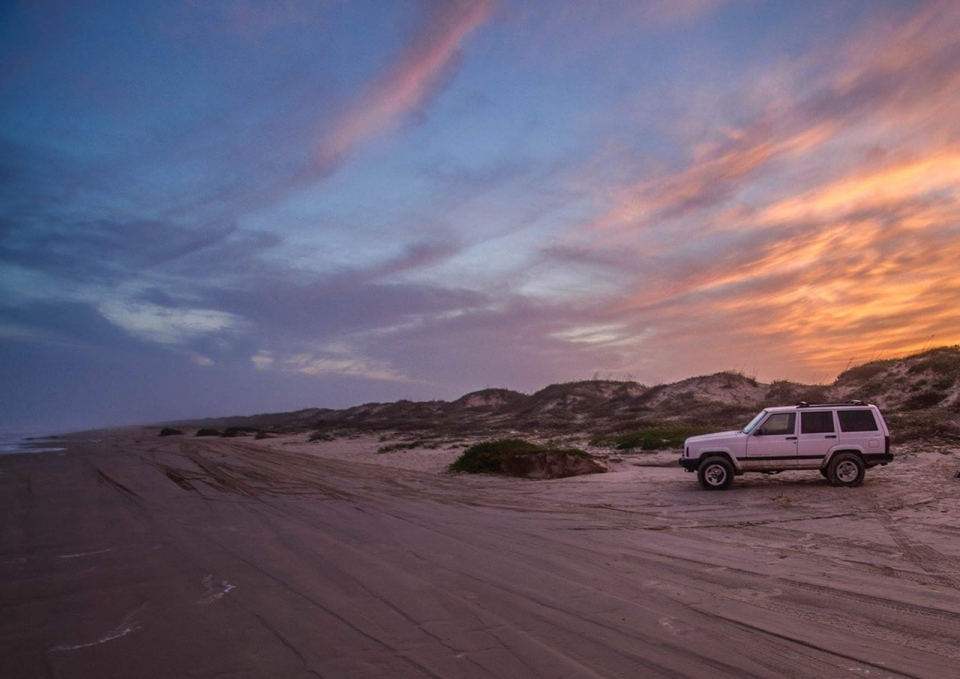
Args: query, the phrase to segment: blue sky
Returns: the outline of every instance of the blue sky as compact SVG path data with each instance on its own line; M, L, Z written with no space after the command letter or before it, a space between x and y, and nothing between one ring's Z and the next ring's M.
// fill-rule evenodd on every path
M960 194L960 10L951 2L766 2L759 0L659 0L601 3L492 0L325 1L12 3L0 6L0 418L0 424L74 427L413 398L450 398L491 385L530 391L549 383L602 375L655 383L728 368L767 378L828 381L848 364L960 340Z

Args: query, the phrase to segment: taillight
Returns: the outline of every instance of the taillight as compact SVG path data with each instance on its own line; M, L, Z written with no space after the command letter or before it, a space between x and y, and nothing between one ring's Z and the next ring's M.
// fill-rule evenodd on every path
M889 454L890 450L890 438L889 436L885 436L885 451L884 449L885 454Z

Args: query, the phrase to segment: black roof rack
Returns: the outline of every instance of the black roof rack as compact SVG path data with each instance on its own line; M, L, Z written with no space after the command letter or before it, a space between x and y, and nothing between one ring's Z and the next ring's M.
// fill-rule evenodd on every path
M805 408L810 407L826 407L851 406L863 406L867 404L862 401L857 399L838 403L808 403L805 401L801 401L796 404L797 407Z

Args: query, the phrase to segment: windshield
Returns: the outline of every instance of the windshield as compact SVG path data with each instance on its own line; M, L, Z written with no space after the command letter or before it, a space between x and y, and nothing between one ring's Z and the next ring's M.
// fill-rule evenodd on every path
M749 435L767 413L768 411L764 410L759 413L743 428L742 433Z

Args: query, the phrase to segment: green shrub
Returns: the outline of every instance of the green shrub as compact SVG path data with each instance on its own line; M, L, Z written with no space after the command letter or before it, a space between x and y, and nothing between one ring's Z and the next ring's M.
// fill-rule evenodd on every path
M377 452L382 454L396 451L413 449L419 447L423 442L418 440L411 442L403 442L385 445L378 448Z
M886 418L891 432L891 440L895 444L935 439L955 442L960 441L960 425L948 411L934 409L920 412L900 413L892 413Z
M948 376L940 379L933 383L932 388L939 390L947 390L951 388L956 381L956 377L952 376Z
M960 370L960 351L955 347L935 349L912 357L921 359L908 368L908 372L915 374L927 371L939 374L957 374Z
M458 459L449 466L449 470L455 472L478 473L493 473L499 471L501 458L540 451L541 447L521 439L502 439L475 444L463 452Z
M649 451L656 450L681 448L686 438L696 435L706 433L705 429L690 427L654 427L611 436L597 437L591 441L591 445L610 447L620 450L632 450L638 448Z
M853 382L866 381L878 376L896 363L896 360L889 359L871 362L853 367L844 371L837 376L836 381L837 384L847 384Z
M438 448L440 444L436 441L428 441L421 439L412 441L395 443L379 447L377 452L382 454L402 450L407 450L419 448L432 449Z
M945 393L933 391L926 391L914 395L907 399L904 404L905 408L911 410L923 409L935 406L942 402L948 396Z
M824 385L814 385L801 390L797 395L798 402L815 403L825 403L830 402L829 390Z
M521 439L503 439L479 443L468 448L447 469L452 472L477 473L502 473L512 459L531 455L536 453L553 452L571 456L590 458L589 454L584 451L576 449L556 450L537 445Z

